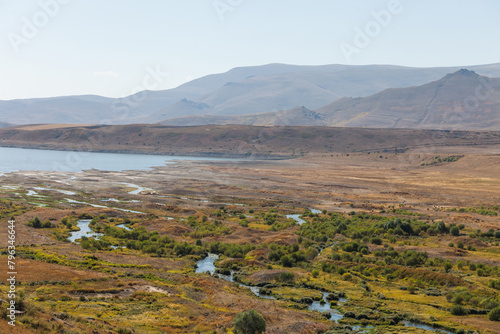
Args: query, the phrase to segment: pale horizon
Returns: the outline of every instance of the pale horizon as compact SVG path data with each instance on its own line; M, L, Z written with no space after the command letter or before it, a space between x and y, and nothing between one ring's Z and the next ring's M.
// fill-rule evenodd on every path
M26 1L2 0L0 4L0 69L0 100L79 95L96 95L110 97L128 96L145 76L148 68L159 68L169 75L152 90L170 89L197 78L212 74L225 72L235 67L255 66L272 63L320 65L331 64L361 65L386 64L413 67L436 67L499 63L500 45L491 42L491 35L500 30L500 23L495 16L500 8L500 3L489 0L475 2L446 0L441 2L397 0L348 3L337 1L309 3L302 0L263 2L212 0L189 2L151 0L140 2L124 0L112 0L104 2L93 0L32 0Z

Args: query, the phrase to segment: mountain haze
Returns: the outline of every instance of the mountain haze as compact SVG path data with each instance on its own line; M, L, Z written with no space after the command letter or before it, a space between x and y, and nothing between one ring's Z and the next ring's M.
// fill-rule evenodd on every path
M356 127L405 128L434 129L464 129L487 130L500 129L500 78L493 79L481 76L472 71L460 70L441 79L418 87L411 88L389 89L369 97L354 99L346 99L338 101L317 110L318 113L327 115L329 125Z
M363 98L342 98L324 107L312 110L303 107L285 111L243 115L239 116L212 116L208 115L192 117L183 117L164 120L161 124L172 125L233 124L256 125L301 125L390 128L447 129L489 130L500 129L500 79L481 76L472 71L463 69L451 74L448 74L439 80L415 87L388 89L376 94Z
M351 66L346 65L303 66L279 64L235 68L225 73L209 75L192 81L173 89L158 91L145 91L122 98L109 98L91 95L0 101L0 122L16 124L52 123L93 124L119 124L159 122L168 118L195 115L230 116L292 110L303 106L311 110L320 108L344 97L366 97L386 89L421 85L440 78L461 68L456 67L442 68L414 68L386 65ZM500 64L465 67L484 75L500 76Z
M154 114L148 118L148 122L157 122L168 118L202 114L209 115L241 115L275 111L284 111L303 106L309 109L319 108L343 97L365 97L379 92L388 88L397 88L421 85L440 78L460 68L434 68L428 69L412 68L384 65L360 66L347 66L339 65L314 67L303 69L293 72L249 77L239 82L230 82L208 94L193 101L185 101L166 108ZM500 65L495 72L494 66L487 69L500 75Z

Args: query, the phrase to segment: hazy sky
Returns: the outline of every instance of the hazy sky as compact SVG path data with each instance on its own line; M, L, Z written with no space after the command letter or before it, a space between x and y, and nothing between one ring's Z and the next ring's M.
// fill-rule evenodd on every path
M224 72L234 67L273 63L306 64L392 64L423 67L484 64L500 62L500 44L497 39L500 29L500 1L496 0L369 0L163 0L0 0L0 99L6 99L85 94L95 94L114 97L128 95L141 88L166 89L208 74ZM163 72L152 81L150 72Z

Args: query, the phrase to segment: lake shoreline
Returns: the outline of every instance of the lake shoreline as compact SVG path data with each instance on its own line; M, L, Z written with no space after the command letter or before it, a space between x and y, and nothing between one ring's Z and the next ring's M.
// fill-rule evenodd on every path
M8 147L0 146L0 154L3 158L0 162L0 173L6 173L24 171L80 172L87 170L113 171L136 170L153 170L157 167L161 167L170 164L174 164L184 161L190 161L192 162L203 161L214 163L219 163L223 162L232 164L240 162L252 162L258 160L250 159L243 159L216 157L200 157L180 155L154 154L108 152L61 150L30 148Z
M100 153L121 154L135 154L161 156L166 155L174 157L178 156L181 157L206 158L225 159L237 159L260 160L288 160L297 158L299 157L294 157L279 155L246 154L241 154L222 152L195 152L197 153L189 152L184 153L182 152L153 152L145 150L137 150L133 149L129 150L119 149L95 149L89 150L70 147L64 147L49 145L4 144L0 144L0 148L14 148L23 149L44 150L68 152Z

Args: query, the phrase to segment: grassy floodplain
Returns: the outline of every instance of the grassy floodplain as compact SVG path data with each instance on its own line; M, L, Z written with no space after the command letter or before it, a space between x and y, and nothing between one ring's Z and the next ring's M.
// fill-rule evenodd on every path
M350 332L349 328L374 333L430 333L430 327L456 333L499 333L500 323L489 319L500 303L499 156L478 151L460 149L460 159L444 159L457 154L448 148L436 154L385 152L318 155L284 161L224 162L181 162L147 172L129 171L108 173L94 170L62 175L55 172L18 172L4 175L1 180L2 262L7 263L7 222L11 216L16 220L19 312L14 333L232 333L235 315L253 308L265 317L268 333L332 333ZM209 253L218 254L216 275L195 272L197 262ZM321 301L325 293L332 310L342 318L334 323L327 314L309 310L311 303ZM100 236L80 239L76 244L66 239L81 228L80 222L90 220L89 228ZM7 323L5 310L0 323L0 332L13 332ZM238 284L257 287L264 299ZM217 277L232 272L235 283ZM305 223L300 226L290 214L298 214ZM134 184L148 190L133 194ZM444 157L440 163L429 164L437 155ZM416 323L426 328L404 326L408 323ZM5 296L8 286L4 283L0 288ZM6 283L5 269L0 275Z

